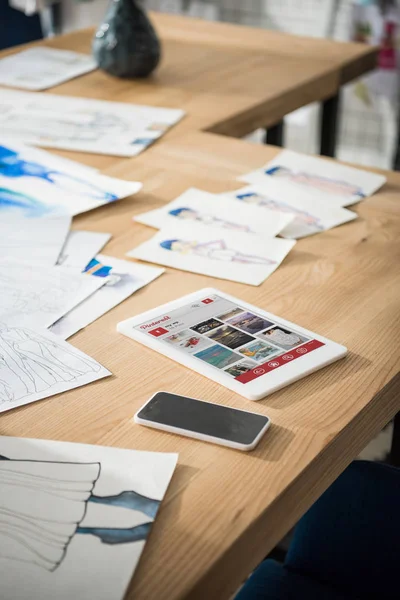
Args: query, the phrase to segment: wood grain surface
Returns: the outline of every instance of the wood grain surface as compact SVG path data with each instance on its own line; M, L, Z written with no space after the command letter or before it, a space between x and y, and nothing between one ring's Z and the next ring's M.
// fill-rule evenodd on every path
M400 175L388 172L388 184L377 194L354 207L360 219L338 228L299 241L279 269L258 288L178 271L172 269L69 340L108 368L113 377L1 415L0 434L80 442L146 450L179 452L179 463L126 598L138 600L227 600L251 571L343 469L399 410L398 384L399 356L400 219L399 212ZM154 234L152 229L131 221L132 215L164 204L192 185L215 193L243 186L234 178L271 160L278 150L200 131L219 119L222 124L232 120L232 133L268 118L269 92L278 106L280 95L285 95L285 74L272 92L259 84L260 73L269 74L259 45L270 32L242 33L250 66L245 76L249 90L238 85L243 69L234 70L232 63L242 57L231 37L236 28L191 22L185 43L182 19L158 16L155 21L165 39L166 59L158 75L146 82L119 81L97 72L58 87L55 92L91 97L185 108L189 114L176 131L133 160L72 153L64 155L104 169L105 173L145 183L140 194L74 218L73 228L112 232L113 236L103 253L124 259L126 252ZM254 404L116 332L117 322L207 285L218 288L348 346L350 355L342 360ZM132 422L132 416L152 393L163 389L269 415L274 425L254 452L244 453L140 427ZM329 41L329 69L311 66L303 80L295 74L311 59L304 48L304 58L290 57L294 70L286 82L307 87L306 82L325 81L330 94L336 90L344 69L361 62L362 51L349 45L356 58L346 61ZM54 46L88 50L88 33L79 33L50 41ZM204 90L208 67L218 64L219 68L209 73L214 87ZM287 48L284 43L278 53L286 62ZM219 75L230 72L225 89ZM265 57L280 44L273 42ZM305 100L290 100L290 108Z
M104 364L114 374L111 378L2 415L0 421L0 434L30 436L159 451L179 451L179 465L127 597L137 600L214 599L227 599L243 579L375 434L383 427L399 408L397 371L400 342L395 333L399 326L399 206L400 174L388 174L389 182L380 192L355 207L360 219L341 227L300 241L282 265L264 284L256 288L169 269L167 273L72 338L72 343ZM255 404L115 332L117 322L210 284L218 288L348 346L348 357ZM211 134L196 132L153 147L142 155L109 169L107 173L145 182L144 190L137 195L74 219L74 228L113 232L113 236L103 253L122 258L127 251L152 235L154 230L131 221L132 215L161 205L192 185L217 193L241 186L234 177L263 164L278 152L274 148L257 146ZM160 388L270 415L273 427L254 452L246 454L135 426L131 416L154 393Z

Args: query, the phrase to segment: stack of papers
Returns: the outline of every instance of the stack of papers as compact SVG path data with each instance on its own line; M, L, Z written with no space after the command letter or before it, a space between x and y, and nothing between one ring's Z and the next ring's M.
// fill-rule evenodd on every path
M171 127L181 120L184 115L182 110L103 101L47 94L1 90L0 131L15 141L40 146L100 154L131 157L137 155L161 136Z
M248 206L240 202L192 188L164 207L135 217L136 221L155 227L160 228L160 232L148 241L129 252L128 256L139 259L205 275L259 286L280 264L296 242L279 239L275 237L293 221L293 216L271 210L266 210L256 206Z
M105 177L93 169L8 140L0 141L0 412L33 402L111 374L94 360L62 341L95 320L162 273L163 269L142 266L98 254L111 237L110 233L71 230L72 216L135 193L142 184Z
M266 166L239 178L251 184L239 190L216 195L192 187L166 206L134 217L134 221L160 229L159 233L143 244L129 252L127 256L184 270L253 285L259 285L277 268L294 245L294 240L321 232L356 219L357 214L344 208L367 197L383 185L386 180L383 176L344 166L322 159L301 155L285 150Z

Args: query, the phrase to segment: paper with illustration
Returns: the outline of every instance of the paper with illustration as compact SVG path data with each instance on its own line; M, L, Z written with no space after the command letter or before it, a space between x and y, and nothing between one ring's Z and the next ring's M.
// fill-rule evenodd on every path
M123 103L47 94L2 90L0 102L0 130L6 135L17 141L40 146L101 154L130 157L138 154L160 137L184 116L184 110L137 105L130 103Z
M141 187L140 183L121 180L102 175L93 170L56 157L46 152L32 149L22 144L0 140L0 211L31 217L37 217L56 214L65 214L76 215L136 193Z
M223 228L211 227L200 224L191 224L181 223L172 227L164 228L149 240L126 254L131 257L183 270L229 280L255 285L259 285L279 266L296 242L280 239L263 237L258 235L240 232L233 232Z
M44 329L25 327L18 324L10 324L6 317L0 316L0 412L10 410L89 383L112 374L94 360L75 348ZM1 537L1 517L0 519L0 539ZM0 541L0 559L2 545Z
M297 190L303 190L314 194L318 197L338 206L348 206L362 200L376 191L387 181L385 176L346 166L329 160L301 154L288 150L283 150L271 161L261 168L241 176L237 179L253 184L263 184L269 177L280 182L278 183L286 184L288 190L292 189L292 194Z
M58 321L51 326L50 330L65 340L81 329L85 327L119 304L139 289L145 286L163 273L164 269L146 266L102 255L98 255L95 259L91 260L84 272L100 278L107 277L108 281L104 286L91 296L82 302Z
M69 233L58 260L58 264L83 271L88 263L98 254L111 238L111 234L107 233L74 230Z
M38 263L44 265L53 266L57 263L60 253L68 234L71 222L71 217L67 215L39 218L32 221L28 219L6 214L1 216L0 225L0 257L15 260L19 260L31 263Z
M256 204L252 205L239 202L234 202L230 199L194 188L190 188L172 202L158 209L137 215L133 220L160 229L164 227L173 226L180 221L203 224L209 226L221 227L225 229L250 233L257 233L269 237L273 237L280 233L293 219L292 215L270 210L261 210Z
M2 600L30 600L40 596L40 600L94 600L122 600L140 557L177 463L177 454L157 453L45 440L0 437L0 512L3 516L0 521L0 575Z
M225 196L241 201L248 206L256 205L260 208L291 215L293 220L280 232L280 236L289 239L297 239L319 233L358 218L357 214L342 207L333 205L323 201L312 193L298 189L286 189L280 182L270 178L265 178L264 182L259 185L250 185L235 191L226 193Z
M47 328L88 297L106 283L106 279L92 277L61 266L46 267L0 259L0 321L6 319L9 324Z
M37 91L52 87L89 72L97 68L96 62L92 56L71 51L42 47L26 49L0 60L0 84Z

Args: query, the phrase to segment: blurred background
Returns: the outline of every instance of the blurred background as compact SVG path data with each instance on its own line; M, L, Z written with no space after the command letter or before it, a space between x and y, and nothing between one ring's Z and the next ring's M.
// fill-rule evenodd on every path
M347 41L360 38L359 25L355 17L358 11L364 11L361 20L368 19L371 32L363 36L363 40L381 43L382 19L389 14L392 20L398 19L396 2L340 0L210 0L206 2L198 0L143 0L142 5L148 10L187 15L207 20L223 21L287 32L293 34ZM342 96L339 140L336 158L364 165L385 168L393 168L393 157L397 143L398 97L398 73L388 82L382 82L373 74L344 88ZM301 109L285 118L285 146L294 150L312 153L318 153L318 116L319 106L315 104ZM85 27L98 25L104 15L110 0L62 0L57 7L55 27L64 33ZM261 142L265 132L260 131L248 136L250 141Z

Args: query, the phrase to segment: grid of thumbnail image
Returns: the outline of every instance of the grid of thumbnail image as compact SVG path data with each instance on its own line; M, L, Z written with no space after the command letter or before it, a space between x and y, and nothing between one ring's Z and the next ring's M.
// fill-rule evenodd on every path
M238 377L264 363L269 360L310 340L311 339L238 306L234 306L232 309L168 336L163 337L163 341L178 349L195 357L234 378Z

